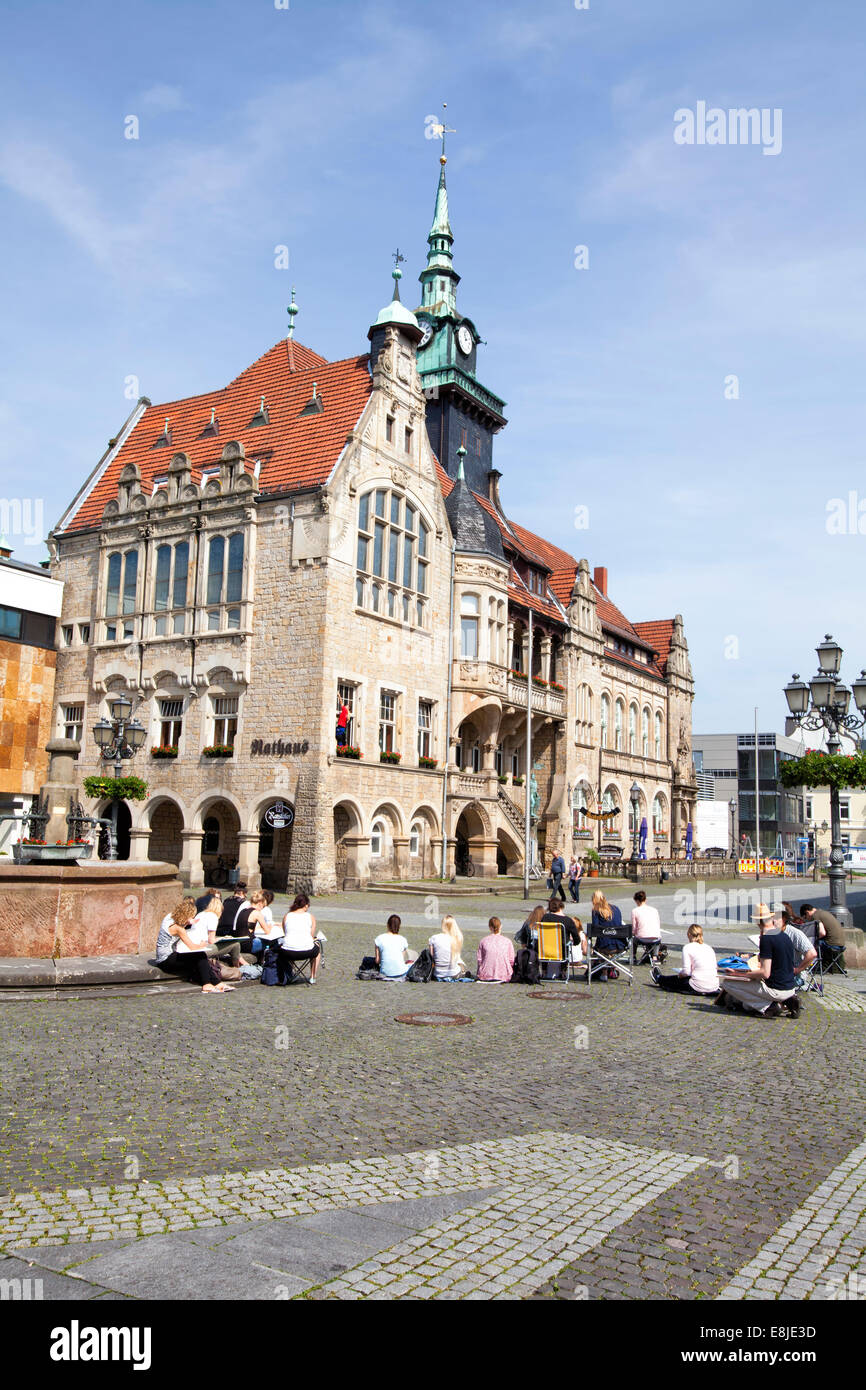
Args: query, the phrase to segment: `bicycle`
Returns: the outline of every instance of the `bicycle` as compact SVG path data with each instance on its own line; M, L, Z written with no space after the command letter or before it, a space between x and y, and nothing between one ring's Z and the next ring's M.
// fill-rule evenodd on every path
M230 881L231 871L237 866L237 860L231 861L226 859L220 854L217 859L217 863L210 873L210 886L219 888L224 886Z

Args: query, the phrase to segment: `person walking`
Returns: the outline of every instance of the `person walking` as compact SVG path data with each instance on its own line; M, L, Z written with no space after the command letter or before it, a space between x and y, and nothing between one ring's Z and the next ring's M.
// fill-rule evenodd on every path
M579 898L580 882L583 875L583 867L579 860L573 855L572 855L568 871L568 883L570 895L573 903L579 903Z
M564 890L562 881L566 873L566 866L561 851L557 849L552 860L550 872L551 888L551 896L558 893L563 903L566 902L566 894Z

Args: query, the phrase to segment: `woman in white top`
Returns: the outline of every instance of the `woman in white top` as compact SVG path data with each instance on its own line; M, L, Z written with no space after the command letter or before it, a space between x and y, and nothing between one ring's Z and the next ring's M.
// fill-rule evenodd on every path
M280 949L290 959L308 959L312 962L310 983L316 983L321 947L315 939L317 930L315 918L309 910L309 899L306 894L300 893L295 898L282 923L283 935Z
M225 993L234 987L221 982L215 984L210 960L203 948L208 945L209 929L208 917L215 915L205 912L196 914L194 900L186 897L161 923L156 949L157 965L166 972L200 984L204 993ZM216 918L211 930L215 930Z
M389 979L404 979L414 956L405 937L400 934L401 918L396 914L391 914L387 920L387 931L376 938L374 944L376 965L382 977Z
M455 919L450 915L446 915L443 919L440 932L432 936L428 943L434 962L433 978L437 980L447 980L456 979L465 974L466 967L460 955L463 943L463 935Z
M251 908L246 919L246 928L251 938L251 951L257 955L263 951L265 945L276 942L283 935L282 928L274 924L268 901L268 896L265 890L257 890L250 893ZM272 893L269 901L273 901Z
M703 942L703 933L701 925L693 924L687 929L688 943L682 950L682 969L675 975L663 976L657 967L653 967L652 974L655 983L663 990L677 992L692 992L702 995L713 995L718 993L720 988L715 953L711 947Z

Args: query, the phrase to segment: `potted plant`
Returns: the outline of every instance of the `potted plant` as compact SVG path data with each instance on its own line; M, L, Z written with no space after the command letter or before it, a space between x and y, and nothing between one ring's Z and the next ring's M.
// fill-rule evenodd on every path
M147 782L133 775L124 776L119 778L95 775L86 777L83 781L83 788L86 795L92 799L126 800L141 801L147 798Z
M178 758L178 745L160 745L151 748L151 756L155 758L166 759Z
M347 745L337 747L336 753L337 757L352 760L360 760L363 756L359 747Z
M586 871L588 877L599 877L599 872L600 856L595 848L591 847L586 850L584 857L585 861L590 865Z
M543 678L533 675L532 680L534 686L541 688L548 688L548 682Z
M508 778L507 774L498 774L497 779L500 784L507 784Z
M512 777L512 785L522 787L524 784L524 779L522 775L516 775Z
M380 762L391 764L399 764L402 755L398 752L393 750L389 751L382 750L380 753Z
M438 760L425 755L419 755L419 767L424 769L433 770L438 766Z
M233 746L225 744L214 744L216 745L207 746L202 749L203 756L211 758L221 758L233 756Z
M564 693L565 689L564 685L552 679L549 683L549 688L556 693Z
M515 669L509 669L509 676L515 680L519 681L526 682L527 678L526 673Z

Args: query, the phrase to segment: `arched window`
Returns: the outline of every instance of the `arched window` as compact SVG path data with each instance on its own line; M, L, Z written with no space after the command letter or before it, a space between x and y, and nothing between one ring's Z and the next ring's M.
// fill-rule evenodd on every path
M635 830L634 807L629 797L628 824L628 832L630 837L634 835ZM637 827L638 829L645 813L645 802L642 792L638 802L637 817Z
M620 806L619 796L614 788L610 787L603 793L602 806L602 812L611 812ZM620 816L612 816L604 821L603 829L605 833L617 834L620 830Z
M574 831L584 831L589 827L585 811L590 808L592 793L591 789L586 781L581 781L575 789L573 804Z
M105 609L107 618L115 618L119 615L133 615L136 610L138 559L138 550L130 550L124 553L116 552L109 554L106 583L106 598ZM121 623L111 622L106 625L106 640L129 640L135 634L132 620Z
M663 725L661 712L656 712L655 719L655 736L654 740L655 754L655 759L661 759L664 753L663 742Z
M243 576L244 538L242 533L235 533L227 540L222 536L214 536L209 540L206 595L208 630L218 630L222 628L240 628L241 608L229 606L239 604L243 596Z
M657 794L653 800L652 813L652 822L654 835L662 834L666 832L665 801L661 794Z
M211 816L206 818L203 823L204 837L203 835L202 853L207 854L217 854L219 850L219 843L220 827L218 818Z
M385 826L383 820L376 820L372 828L370 849L371 857L376 858L382 857L384 851L385 833Z
M479 597L472 594L462 594L460 602L461 640L460 652L463 659L477 659L478 655L479 615Z
M601 744L602 748L607 748L609 744L610 704L610 699L607 694L603 694L601 698Z
M189 560L189 542L183 541L174 546L162 545L157 549L153 607L156 615L154 622L154 635L181 634L185 631ZM174 610L171 620L167 616L170 610Z
M628 728L628 752L634 755L637 751L637 726L638 710L635 704L629 705Z
M356 558L356 602L371 611L411 625L424 626L427 618L427 597L429 593L429 567L431 556L431 530L412 503L402 494L387 488L378 488L364 494L359 500ZM381 582L371 585L367 582L370 578Z
M418 856L420 852L422 833L421 823L416 821L411 824L409 840L409 848L410 856Z
M623 751L623 745L624 701L617 699L615 706L614 745L615 751Z
M221 599L225 548L225 539L221 536L217 536L210 539L208 550L208 568L206 601L209 606L219 604Z
M650 753L650 712L648 708L644 707L641 718L641 749L643 757L649 757Z

